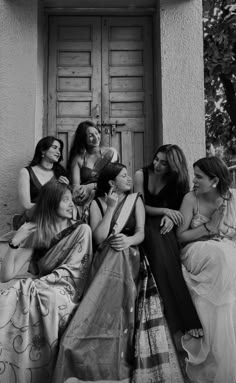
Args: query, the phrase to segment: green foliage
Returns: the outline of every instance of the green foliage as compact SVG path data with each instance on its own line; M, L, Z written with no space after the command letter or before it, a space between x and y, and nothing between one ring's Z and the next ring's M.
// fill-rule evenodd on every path
M222 144L227 150L228 154L236 153L236 97L235 93L236 89L236 7L235 0L203 0L203 16L204 38L204 52L205 98L206 132L206 136L216 145Z

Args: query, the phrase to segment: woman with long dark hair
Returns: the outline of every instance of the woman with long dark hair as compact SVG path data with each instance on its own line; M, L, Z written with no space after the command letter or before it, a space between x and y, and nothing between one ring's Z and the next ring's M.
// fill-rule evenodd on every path
M146 213L145 236L145 242L144 244L148 259L163 302L165 315L172 334L176 340L179 340L181 335L187 331L194 336L198 336L202 335L202 327L183 277L182 272L180 258L180 249L177 240L175 230L183 221L183 217L179 210L181 202L184 196L189 190L189 179L186 160L183 151L176 145L167 144L159 147L154 156L152 163L148 166L136 172L135 176L134 189L142 194L144 199Z
M1 277L0 298L1 324L0 328L1 350L0 356L1 366L1 378L2 382L36 383L40 382L51 383L57 355L59 341L83 294L88 271L92 258L92 245L91 230L88 225L72 221L73 206L72 195L69 186L54 179L42 186L31 222L23 224L10 238L7 254L2 254ZM1 245L9 238L6 234L1 240Z
M93 198L94 197L97 184L98 177L101 171L108 163L118 161L118 154L115 148L109 147L104 147L101 143L101 135L97 126L91 121L86 120L79 124L75 133L69 155L68 166L67 164L68 175L72 185L75 202L78 207L79 216L86 220L86 214L88 213L89 205Z
M48 136L41 139L36 146L34 155L29 165L21 169L19 174L18 189L18 194L21 207L25 210L23 216L15 216L15 230L26 221L30 219L41 188L45 184L54 177L58 179L62 176L61 180L68 183L70 182L66 178L66 171L60 163L63 158L63 142L57 138L52 136Z

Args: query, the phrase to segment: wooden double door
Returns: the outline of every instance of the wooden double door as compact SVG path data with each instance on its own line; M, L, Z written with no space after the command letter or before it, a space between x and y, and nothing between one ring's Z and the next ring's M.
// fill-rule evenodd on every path
M63 140L65 147L65 165L74 133L79 123L84 120L91 120L100 126L103 143L115 147L120 154L121 161L127 166L130 174L151 160L153 152L153 81L152 48L152 18L145 17L55 16L49 18L49 51L48 74L48 134L54 135Z

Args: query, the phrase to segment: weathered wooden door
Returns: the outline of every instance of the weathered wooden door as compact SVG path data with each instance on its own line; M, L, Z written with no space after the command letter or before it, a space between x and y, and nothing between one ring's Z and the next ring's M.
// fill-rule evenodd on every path
M81 121L90 119L101 127L102 137L104 144L116 147L120 154L121 161L126 164L131 174L137 169L152 159L153 149L153 80L152 57L152 25L150 17L104 17L52 16L50 20L48 99L48 134L56 135L65 142L65 161L75 130Z

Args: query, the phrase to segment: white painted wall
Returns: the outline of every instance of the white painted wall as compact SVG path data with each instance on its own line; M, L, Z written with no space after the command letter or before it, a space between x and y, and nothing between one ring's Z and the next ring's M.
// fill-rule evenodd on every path
M158 124L162 126L162 132L157 138L158 143L176 143L184 150L191 170L193 161L205 155L205 133L204 110L204 78L202 12L202 0L160 0L160 8L156 23L160 29L155 32L157 37L159 32L159 39L154 40L157 45L159 44L159 73L157 83L159 89L158 106L160 116Z
M6 232L10 227L11 219L14 213L21 211L17 199L17 181L20 168L27 165L32 156L36 142L42 130L39 116L42 112L41 99L40 90L36 91L40 76L37 65L38 61L38 35L37 30L38 0L0 0L0 84L0 183L0 233ZM35 136L35 119L37 113L37 139Z

